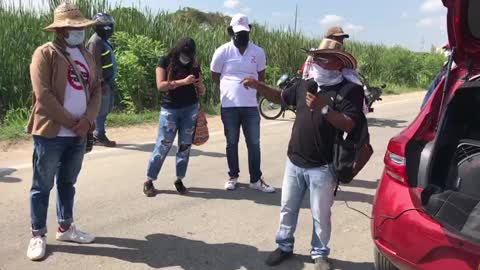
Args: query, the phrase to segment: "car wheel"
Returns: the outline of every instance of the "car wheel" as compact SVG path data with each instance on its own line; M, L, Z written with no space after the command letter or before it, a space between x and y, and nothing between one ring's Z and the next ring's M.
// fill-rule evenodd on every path
M395 266L382 254L377 249L374 250L375 262L375 269L378 270L400 270Z

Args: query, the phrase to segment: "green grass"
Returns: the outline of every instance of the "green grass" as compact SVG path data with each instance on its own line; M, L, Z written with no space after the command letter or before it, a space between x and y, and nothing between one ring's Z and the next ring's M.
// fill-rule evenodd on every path
M107 127L122 127L150 123L155 123L158 121L158 117L159 113L155 111L146 111L141 113L132 113L116 112L109 115L107 122ZM2 125L0 125L0 141L20 140L28 138L29 136L25 131L25 127L27 124L28 118L23 119L18 119L14 122L10 122Z
M157 111L146 111L141 113L135 113L115 112L109 115L107 122L107 127L125 127L134 125L147 124L153 124L158 122L159 112ZM25 131L25 126L27 125L28 117L22 119L18 118L14 121L11 121L7 124L0 125L0 141L16 141L28 139L29 135ZM218 115L220 111L220 105L206 105L202 107L206 113L210 115Z
M219 104L214 105L210 104L204 104L206 105L202 105L202 109L204 110L206 114L211 115L219 115L220 113L220 111L221 105Z
M198 47L198 58L203 70L207 93L202 100L212 111L218 111L219 96L215 85L208 74L210 60L216 48L229 40L225 30L230 18L219 13L205 13L188 8L172 13L151 10L143 7L131 8L111 6L107 0L75 0L85 16L90 17L98 11L105 10L113 15L117 23L116 31L126 33L131 37L125 39L130 42L126 47L117 40L116 48L129 48L126 56L119 52L121 70L117 82L122 93L120 103L125 111L157 110L160 99L155 92L155 83L153 69L157 58L174 45L177 39L183 36L190 36L196 40ZM31 104L31 88L28 69L32 53L36 47L52 39L53 35L42 31L42 27L48 25L52 20L51 11L61 0L44 0L45 5L50 4L50 9L45 11L8 7L0 0L0 81L0 123L4 123L6 112L20 108L29 108ZM347 49L358 59L360 71L373 81L394 85L400 85L399 89L419 89L426 88L440 68L444 59L442 55L434 53L416 53L401 47L388 47L384 45L348 40ZM293 74L307 57L301 48L317 47L320 39L311 37L288 30L273 29L267 25L255 24L252 33L252 40L265 49L268 61L267 78L269 83L273 83L283 73ZM151 44L158 44L158 50L147 51ZM147 56L153 59L143 63ZM29 5L29 0L25 0L23 5Z
M383 95L397 95L415 92L425 91L424 89L420 89L415 87L408 87L395 85L393 86L387 87L384 92Z
M225 30L231 18L217 13L204 13L194 9L188 8L172 13L151 10L143 7L131 8L110 5L108 0L76 0L84 15L89 18L98 11L108 11L113 15L117 23L116 31L113 41L117 49L120 71L116 81L119 87L118 112L111 115L109 125L116 126L124 126L157 121L160 96L156 89L153 71L158 57L172 47L179 37L190 36L196 40L198 49L197 57L201 65L207 90L202 102L204 110L209 114L218 114L220 110L220 100L217 87L211 79L208 72L210 60L216 48L229 40ZM0 0L0 97L0 140L22 138L26 137L23 131L31 104L31 85L29 77L29 66L34 49L40 45L53 39L53 35L42 31L42 28L52 22L52 10L62 0L44 0L44 4L51 9L37 10L7 6L7 1ZM416 53L401 47L388 47L384 45L348 40L346 47L358 60L360 72L368 77L372 86L387 84L387 88L384 94L397 94L426 89L445 59L440 53ZM321 39L308 37L304 34L275 29L267 25L254 24L252 40L264 48L268 61L266 75L268 84L273 84L282 73L294 74L307 57L301 48L317 47ZM24 0L23 5L28 6L31 0Z
M107 127L125 127L143 124L152 124L158 122L159 112L157 111L147 111L140 113L136 113L116 112L112 113L108 116ZM0 141L18 141L28 139L29 135L25 133L25 129L28 119L25 115L24 111L15 116L15 120L0 126ZM399 86L388 86L383 95L395 95L412 92L423 91L416 88L407 88ZM214 105L207 104L202 106L203 110L209 115L220 115L220 104Z
M0 141L18 141L23 140L29 138L29 136L25 131L25 126L27 121L26 120L24 125L1 125L0 128Z
M159 113L155 111L147 111L140 113L132 113L116 112L109 115L107 122L107 127L122 127L126 126L142 124L147 123L154 123L158 121L158 117Z

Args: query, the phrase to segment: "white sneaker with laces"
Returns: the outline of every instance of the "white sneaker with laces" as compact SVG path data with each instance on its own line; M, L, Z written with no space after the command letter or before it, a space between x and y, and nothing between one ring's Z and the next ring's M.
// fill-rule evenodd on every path
M87 233L77 230L76 226L73 223L68 230L64 232L61 232L57 231L56 236L57 241L73 242L81 244L85 244L92 243L95 239L95 237Z
M258 190L267 193L271 193L275 192L275 188L270 186L261 178L260 180L255 183L252 183L248 186L252 189Z
M30 260L35 261L37 261L43 259L45 255L46 249L46 237L44 236L42 237L34 237L30 240L27 252L27 256Z
M232 191L236 189L237 181L238 183L238 178L230 178L225 184L225 189L228 190Z

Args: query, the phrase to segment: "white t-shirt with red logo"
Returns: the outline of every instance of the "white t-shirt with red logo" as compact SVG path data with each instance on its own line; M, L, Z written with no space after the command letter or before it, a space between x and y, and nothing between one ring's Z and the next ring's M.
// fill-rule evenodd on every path
M67 81L65 90L64 107L70 114L77 119L81 118L85 115L87 108L86 95L81 82L75 75L75 70L69 64L67 74ZM79 71L82 75L86 84L88 84L90 77L90 70L87 63L80 50L81 49L67 47L67 52L69 53L70 57L76 64ZM57 136L62 137L76 137L77 135L71 130L67 128L62 126L59 131Z
M222 108L239 107L257 107L256 89L247 89L240 83L244 78L251 77L258 79L258 73L266 69L266 57L263 49L256 45L250 42L243 56L232 41L218 48L214 53L210 68L214 73L221 73L220 86Z

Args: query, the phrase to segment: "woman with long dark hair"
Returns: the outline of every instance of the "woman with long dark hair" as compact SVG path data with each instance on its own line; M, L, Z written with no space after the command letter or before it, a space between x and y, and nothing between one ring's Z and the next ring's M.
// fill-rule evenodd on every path
M148 197L155 196L156 192L153 183L157 178L159 173L178 132L178 150L176 154L176 180L174 184L177 190L180 194L184 194L187 190L182 181L185 176L188 164L195 125L199 109L199 103L198 96L205 94L205 89L201 75L200 65L196 59L196 45L193 39L186 37L180 39L167 55L160 58L156 70L156 81L158 90L163 93L161 108L159 119L159 125L157 141L149 162L147 174L147 180L144 184L143 192Z

